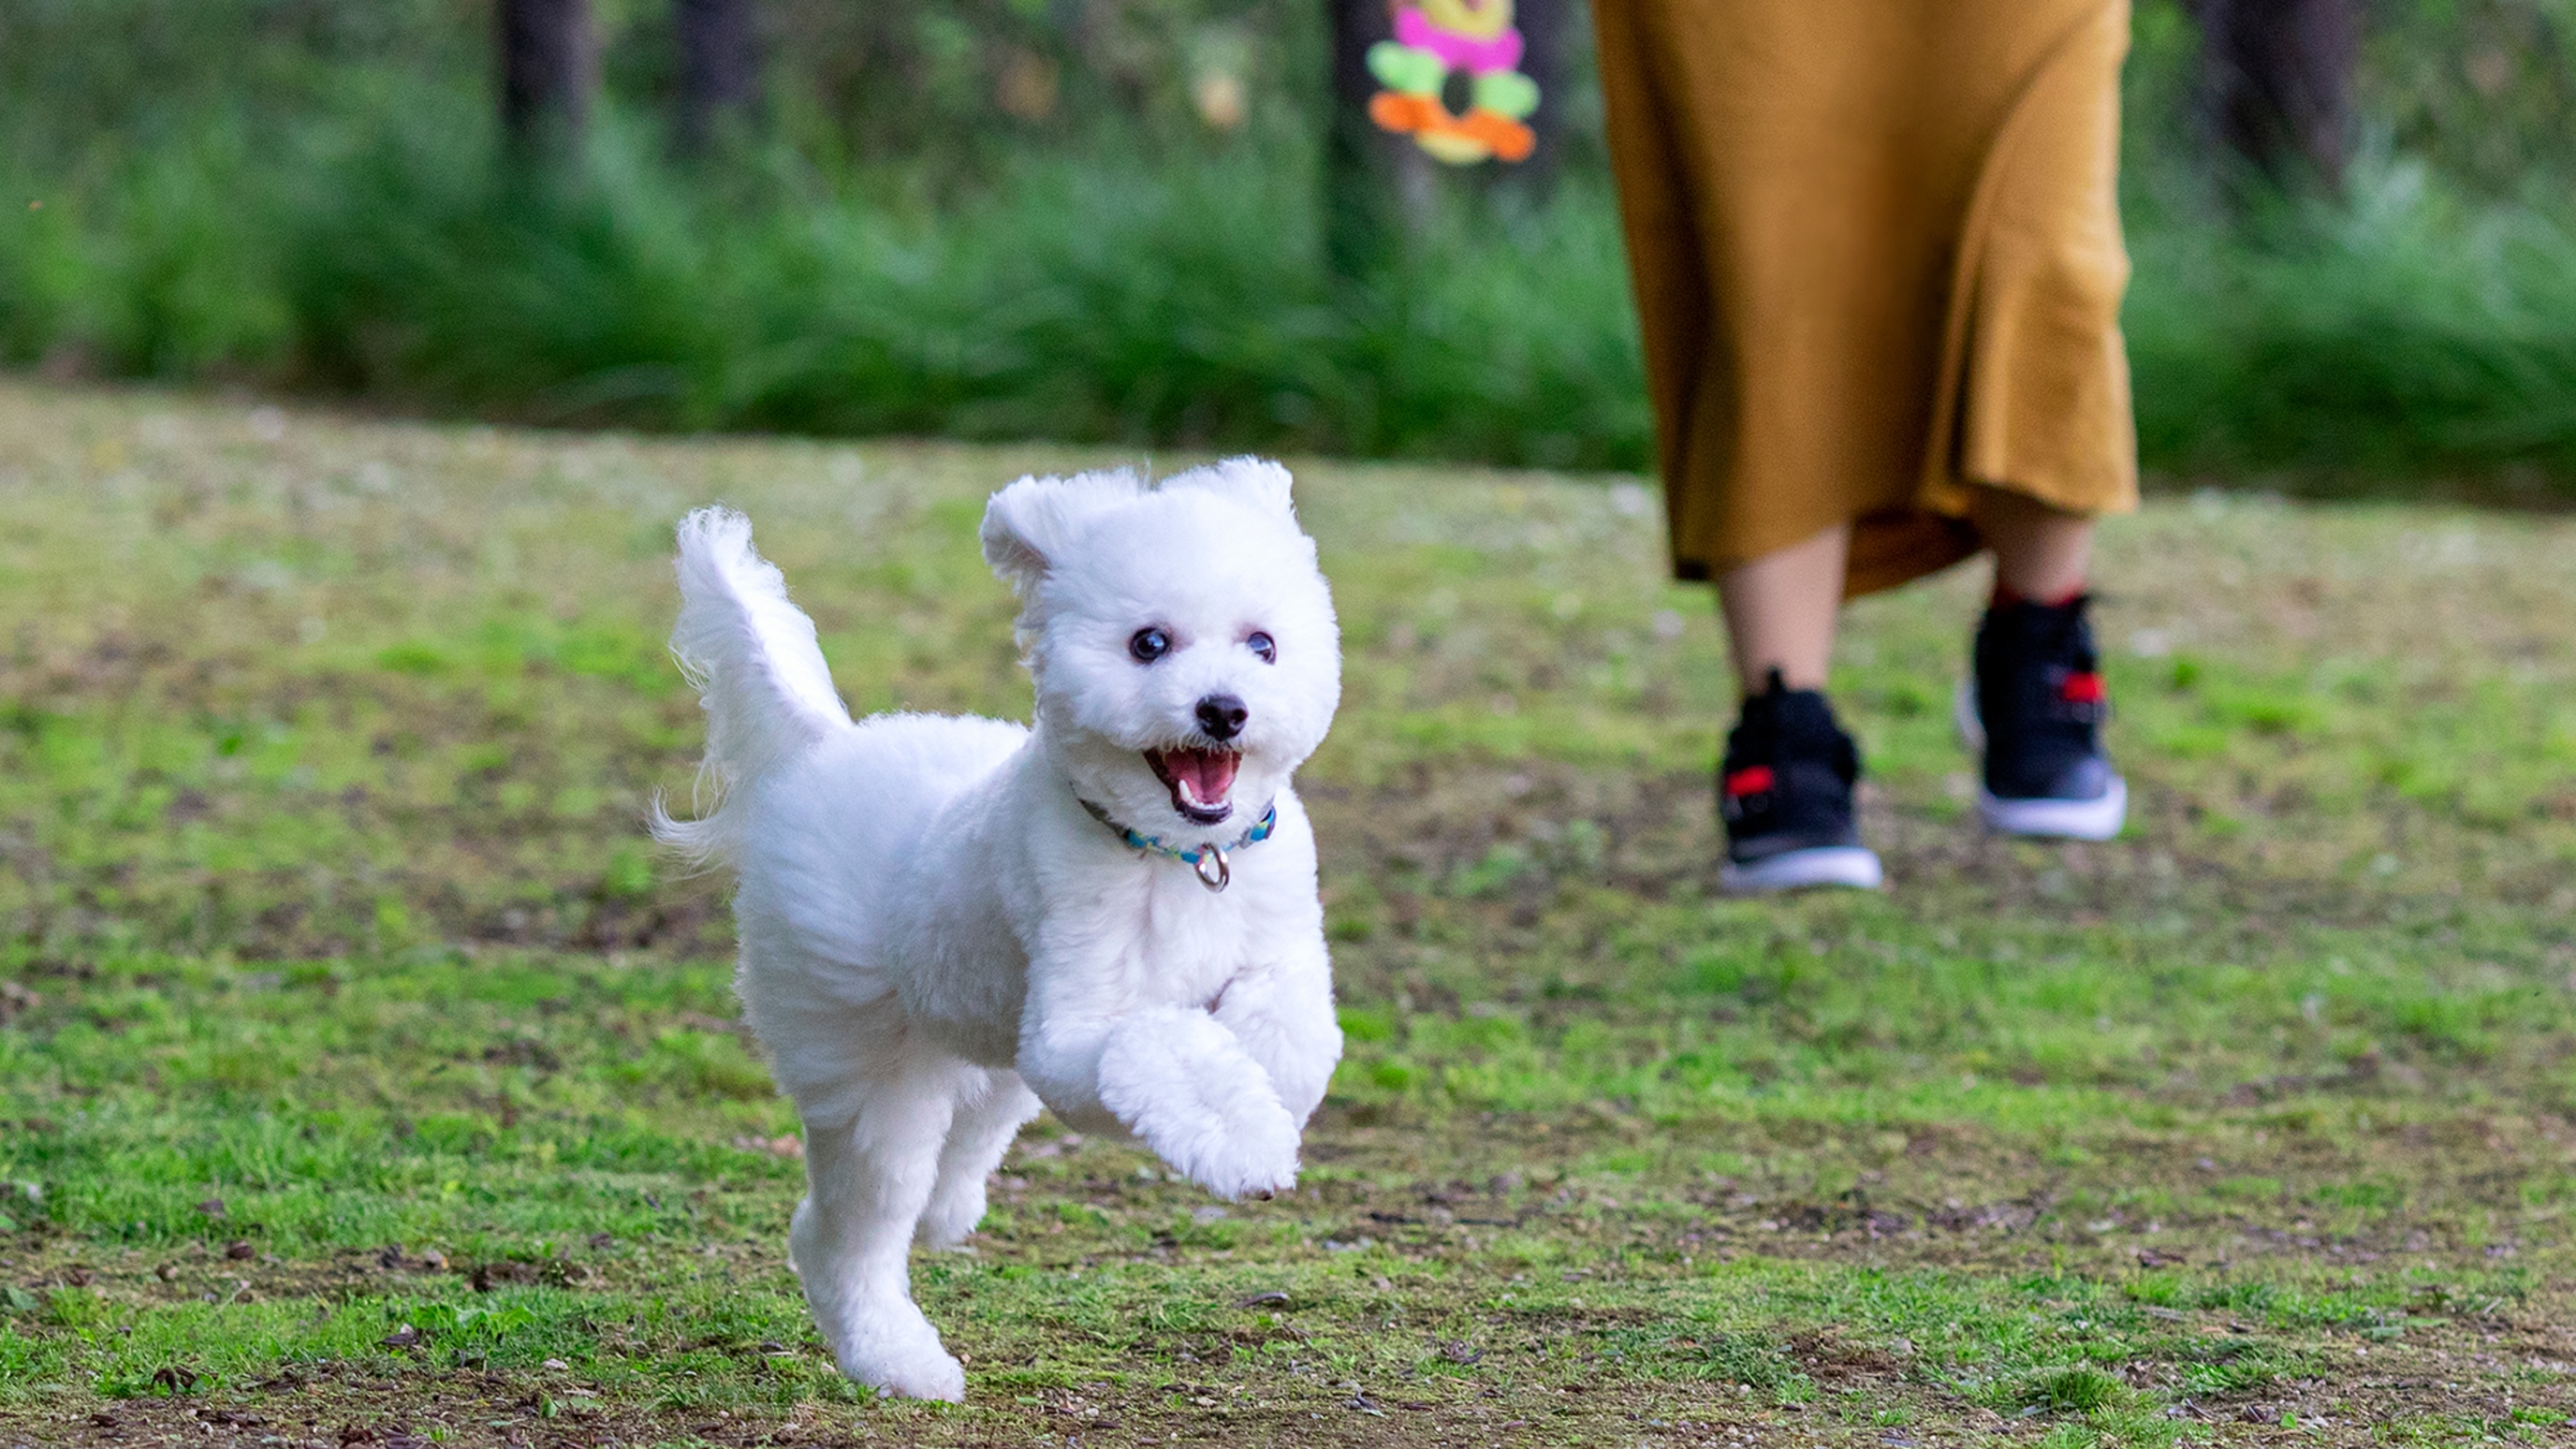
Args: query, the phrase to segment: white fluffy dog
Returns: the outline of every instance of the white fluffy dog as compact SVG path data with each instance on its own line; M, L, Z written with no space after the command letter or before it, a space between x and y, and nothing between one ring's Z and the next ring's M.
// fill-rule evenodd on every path
M1190 1180L1227 1199L1288 1188L1297 1173L1300 1133L1340 1056L1310 825L1289 780L1324 737L1339 698L1338 628L1313 544L1296 523L1283 467L1241 458L1146 485L1127 472L1017 481L991 498L980 531L985 558L1021 599L1017 635L1036 684L1036 727L972 718L884 715L853 723L832 685L810 620L789 602L780 572L753 552L747 519L719 508L694 512L678 527L681 607L672 648L701 692L720 807L694 823L656 816L662 839L738 870L739 994L805 1126L810 1191L794 1214L789 1246L810 1306L846 1375L900 1395L960 1400L964 1371L909 1296L910 1243L955 1244L984 1215L986 1178L1041 1102L1081 1130L1129 1130Z

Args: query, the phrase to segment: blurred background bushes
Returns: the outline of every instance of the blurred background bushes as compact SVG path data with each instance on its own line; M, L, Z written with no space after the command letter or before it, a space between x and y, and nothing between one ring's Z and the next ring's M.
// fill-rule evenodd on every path
M1405 179L1404 233L1361 267L1328 263L1330 81L1327 5L1271 0L758 0L756 94L691 146L678 125L688 74L670 0L592 0L596 87L581 135L541 156L504 142L491 0L0 0L0 346L0 360L60 377L138 377L324 391L388 407L562 424L1027 437L1428 456L1557 467L1648 467L1651 432L1580 15L1555 106L1562 147L1547 179L1426 171ZM2141 0L2129 78L2126 202L2138 267L2128 316L2146 461L2164 472L2338 490L2463 483L2549 501L2576 495L2576 167L2576 0L2366 5L2340 179L2260 177L2211 137L2198 20L2169 0Z

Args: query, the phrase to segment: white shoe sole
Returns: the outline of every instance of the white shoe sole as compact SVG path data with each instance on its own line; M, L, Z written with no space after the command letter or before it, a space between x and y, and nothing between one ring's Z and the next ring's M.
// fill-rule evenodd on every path
M2104 794L2092 800L2002 799L1979 787L1977 798L1980 815L1990 829L2007 835L2101 841L2117 837L2125 823L2127 792L2124 779L2114 774ZM1954 724L1969 751L1981 759L1987 742L1970 682L1962 681L1954 696Z
M2124 779L2113 775L2104 794L2094 800L2001 799L1980 788L1978 795L1979 812L1989 828L1999 833L2018 836L2063 838L2099 842L2116 837L2124 827L2127 795Z
M1750 894L1829 886L1875 890L1882 885L1882 866L1876 854L1863 846L1819 847L1789 851L1751 864L1726 863L1721 872L1721 887L1729 893Z

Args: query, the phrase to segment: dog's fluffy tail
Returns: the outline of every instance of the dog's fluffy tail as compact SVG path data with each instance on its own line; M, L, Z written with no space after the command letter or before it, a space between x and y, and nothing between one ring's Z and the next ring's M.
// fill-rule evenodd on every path
M652 826L656 838L702 861L730 856L732 831L725 796L804 753L818 741L851 724L847 709L834 688L811 620L790 602L781 572L753 551L750 520L729 508L711 507L691 512L678 526L677 572L683 598L670 646L684 674L699 691L708 720L708 739L700 774L700 819L673 820L659 799L654 802Z

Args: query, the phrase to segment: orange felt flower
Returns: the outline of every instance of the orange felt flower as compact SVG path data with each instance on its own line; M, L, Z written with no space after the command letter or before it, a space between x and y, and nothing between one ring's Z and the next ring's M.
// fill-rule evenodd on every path
M1534 149L1536 136L1530 127L1499 112L1476 106L1457 119L1451 129L1461 135L1479 142L1504 162L1516 162L1526 159Z
M1448 114L1437 97L1404 92L1380 91L1371 97L1368 110L1372 121L1383 129L1400 135L1437 129L1449 121Z

